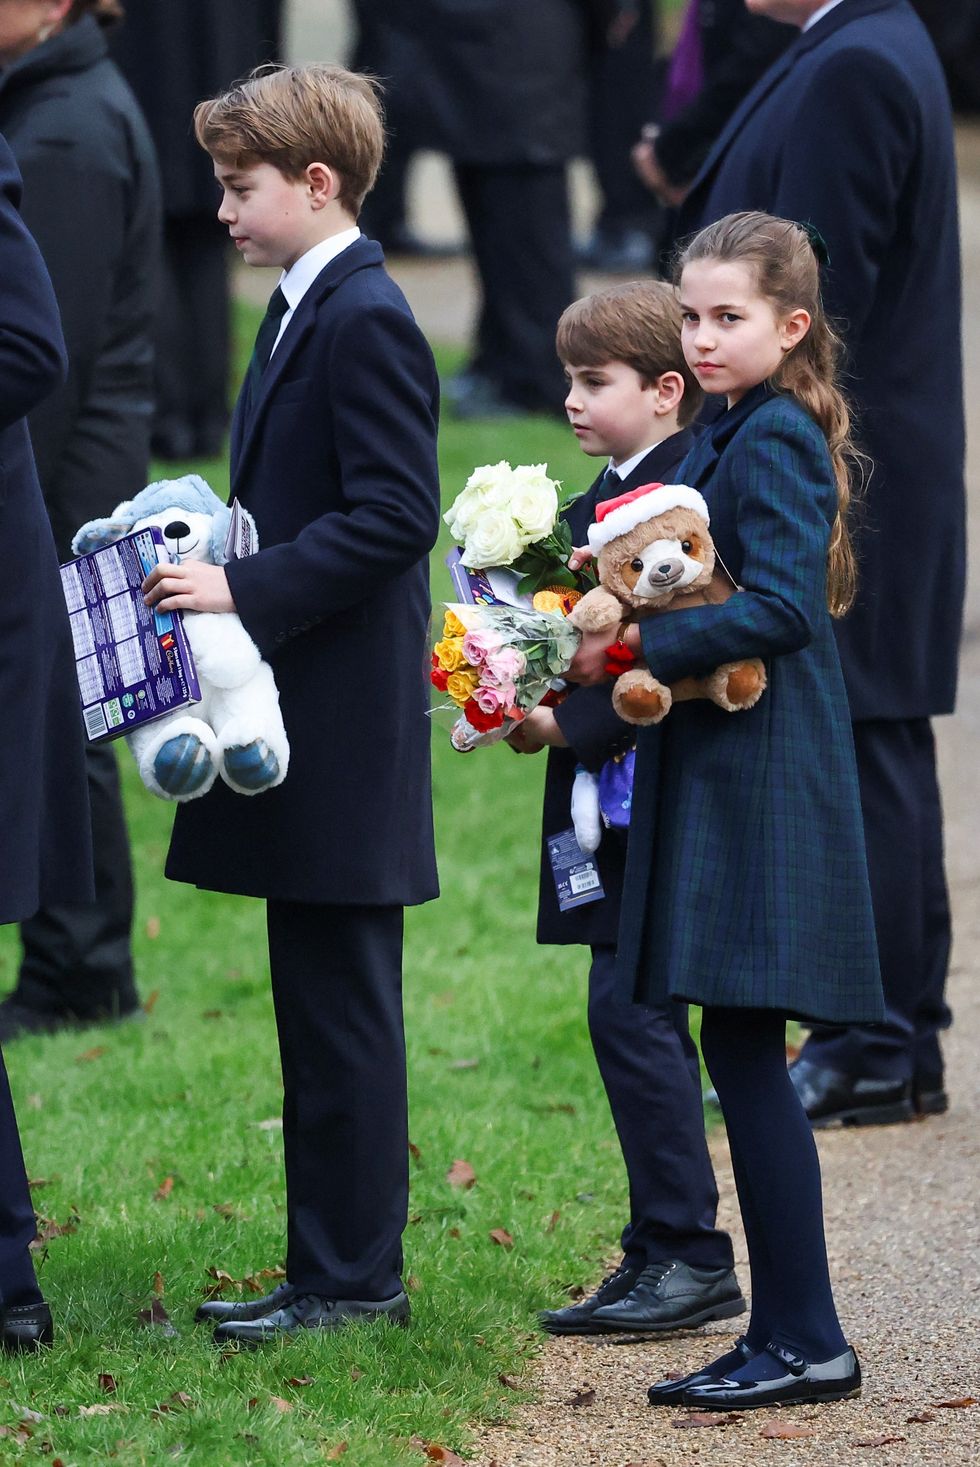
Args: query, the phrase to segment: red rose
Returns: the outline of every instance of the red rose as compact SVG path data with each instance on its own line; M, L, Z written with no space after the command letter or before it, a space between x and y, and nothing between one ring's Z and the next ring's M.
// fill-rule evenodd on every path
M504 720L504 711L502 707L498 707L493 713L484 713L474 699L470 698L463 707L463 715L474 729L482 733L500 727Z
M434 663L430 676L431 683L440 691L446 692L449 674L439 666Z

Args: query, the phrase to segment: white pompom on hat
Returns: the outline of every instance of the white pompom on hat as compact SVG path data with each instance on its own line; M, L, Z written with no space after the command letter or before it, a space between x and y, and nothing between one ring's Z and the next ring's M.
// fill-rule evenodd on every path
M707 505L699 491L687 485L652 483L597 504L595 519L588 532L588 545L595 556L609 542L627 533L646 521L678 508L686 508L697 514L708 525L710 521Z

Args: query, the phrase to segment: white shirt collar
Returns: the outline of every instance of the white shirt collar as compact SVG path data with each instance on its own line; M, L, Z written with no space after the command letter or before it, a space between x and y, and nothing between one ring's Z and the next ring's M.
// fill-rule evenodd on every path
M811 16L801 29L801 33L808 31L841 2L841 0L829 0L816 11Z
M610 459L608 467L614 471L621 480L625 480L639 465L646 456L658 445L653 443L627 460L617 465Z
M305 294L324 267L358 239L361 232L356 225L318 243L299 258L281 277L279 285L287 301L290 313L295 310Z

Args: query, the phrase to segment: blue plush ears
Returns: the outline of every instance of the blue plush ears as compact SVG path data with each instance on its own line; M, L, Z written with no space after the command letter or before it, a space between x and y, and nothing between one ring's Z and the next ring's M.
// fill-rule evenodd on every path
M144 488L133 500L120 503L109 517L89 521L78 530L72 542L73 554L80 555L104 548L131 532L136 523L175 508L212 516L211 557L213 563L220 565L226 563L225 546L231 522L231 512L199 475L189 475L179 479L159 481Z

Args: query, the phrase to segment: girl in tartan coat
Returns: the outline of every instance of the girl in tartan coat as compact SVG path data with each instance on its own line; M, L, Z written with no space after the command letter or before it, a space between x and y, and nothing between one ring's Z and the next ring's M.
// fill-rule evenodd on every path
M854 592L854 562L846 527L851 449L847 405L836 384L837 341L821 310L817 243L797 224L760 213L725 217L686 244L679 265L684 354L706 391L726 397L727 409L702 436L680 468L678 478L700 490L710 510L712 537L726 566L742 590L723 605L646 618L623 633L626 645L663 683L745 657L765 658L769 688L754 709L731 716L704 702L673 708L658 735L640 730L619 952L622 973L646 1002L676 998L703 1005L701 1048L726 1121L752 1271L752 1316L747 1332L729 1353L689 1377L652 1386L650 1402L720 1410L839 1399L860 1394L860 1368L837 1319L827 1266L818 1160L809 1124L785 1069L785 1017L875 1023L883 1012L850 721L830 617L846 611ZM586 637L570 674L585 682L601 681L606 655L601 634Z

